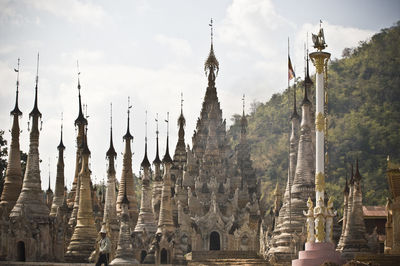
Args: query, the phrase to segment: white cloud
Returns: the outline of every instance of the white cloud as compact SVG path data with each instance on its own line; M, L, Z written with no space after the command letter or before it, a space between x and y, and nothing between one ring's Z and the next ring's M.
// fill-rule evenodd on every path
M173 52L177 55L180 56L187 56L192 54L192 50L190 45L188 41L183 39L177 38L172 37L161 34L157 34L154 39L161 44L166 45Z
M45 11L55 16L67 19L69 22L78 23L84 23L91 24L95 26L100 26L107 17L105 10L100 6L90 2L91 1L69 0L37 0L33 1L27 1L27 3L31 5L38 10Z
M252 1L240 0L234 0L228 9L226 17L223 21L221 26L218 30L220 39L224 42L239 46L242 49L247 47L267 58L273 56L276 52L271 45L270 33L274 32L283 27L295 27L292 23L280 15L276 12L272 1L268 0L256 0Z

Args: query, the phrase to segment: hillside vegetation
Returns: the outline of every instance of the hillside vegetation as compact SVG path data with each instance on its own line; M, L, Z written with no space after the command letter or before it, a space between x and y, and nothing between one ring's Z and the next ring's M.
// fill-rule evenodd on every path
M400 160L400 21L395 26L382 30L366 42L361 42L358 47L344 49L342 59L335 59L330 62L328 68L328 97L329 123L328 150L329 164L328 168L327 189L328 195L333 195L335 199L335 207L339 208L343 201L343 189L346 177L349 173L350 164L358 158L363 182L364 205L384 205L388 196L388 187L385 174L388 154L393 160ZM293 95L287 89L282 93L274 94L267 103L253 103L251 112L248 116L248 137L252 150L252 160L258 176L262 181L263 200L266 205L272 204L272 191L275 187L276 182L279 182L282 192L286 184L288 161L288 144L289 120ZM234 123L228 132L233 144L237 143L239 132L239 114L232 117ZM303 82L299 81L297 87L297 103L301 102L303 91ZM315 89L312 87L312 98ZM297 111L301 114L299 105Z

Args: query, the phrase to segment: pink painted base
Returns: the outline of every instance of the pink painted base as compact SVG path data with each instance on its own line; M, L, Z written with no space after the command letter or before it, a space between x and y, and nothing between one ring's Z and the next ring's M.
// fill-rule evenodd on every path
M292 261L292 266L319 266L325 262L331 262L335 263L339 265L342 265L346 262L341 258L341 254L335 250L335 246L331 243L305 243L305 251L300 251L298 259Z

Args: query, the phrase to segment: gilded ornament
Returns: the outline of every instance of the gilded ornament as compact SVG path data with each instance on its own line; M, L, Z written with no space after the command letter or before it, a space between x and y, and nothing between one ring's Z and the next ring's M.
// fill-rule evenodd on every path
M317 230L317 235L316 235L319 242L323 242L323 241L325 238L324 222L323 219L319 219L318 221Z
M316 190L320 192L323 192L325 188L325 181L324 174L321 172L320 172L316 175L315 180L315 182Z
M317 131L323 131L325 126L325 120L324 115L320 112L319 112L316 118L316 121L315 122Z

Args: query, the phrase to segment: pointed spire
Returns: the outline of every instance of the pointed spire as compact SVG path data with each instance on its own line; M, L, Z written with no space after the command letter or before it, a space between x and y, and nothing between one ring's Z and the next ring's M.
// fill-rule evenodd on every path
M158 123L158 112L156 115L156 120L155 118L156 124L156 156L153 162L153 164L161 164L161 161L159 157L159 139L158 134L159 136Z
M301 117L298 114L297 110L296 99L296 83L294 83L293 92L293 111L291 117L291 119L295 119L294 118L298 119Z
M48 180L48 190L46 191L50 192L51 190L51 185L50 187L51 182L50 167L50 156L49 158L48 169L49 173Z
M348 178L348 177L346 172L345 183L344 191L343 191L345 195L348 195L349 193Z
M354 184L354 173L353 164L351 164L351 172L350 183L349 181L350 185L352 185Z
M130 105L130 97L128 97L128 104L127 115L128 113L127 120L127 131L125 135L123 137L124 140L132 140L133 138L133 137L130 133L130 110L132 107L132 105Z
M60 137L60 142L57 148L59 150L65 150L65 147L63 143L63 113L61 113L61 122Z
M112 125L112 103L110 103L110 146L106 154L107 157L112 158L110 157L116 158L117 154L114 148L113 144L113 140Z
M354 177L354 178L356 181L360 181L362 177L359 171L358 157L356 160L356 171Z
M183 127L184 127L186 123L183 113L183 101L184 103L183 97L183 93L181 93L181 111L180 115L178 119L178 126L183 129Z
M37 116L42 117L42 115L39 110L38 107L38 78L39 60L39 54L38 52L37 59L37 71L36 75L35 90L35 94L34 107L32 111L31 111L29 115L30 117Z
M82 141L82 155L90 155L90 151L87 144L87 128L86 126L85 134Z
M308 90L311 86L313 84L312 81L309 76L309 62L308 51L307 49L306 64L306 73L304 83L304 96L302 104L309 103L307 104L311 104L311 103L308 98Z
M145 117L146 115L145 122L145 151L144 158L141 164L141 167L145 168L149 168L151 166L147 156L147 111L144 113L146 114Z
M121 202L121 204L126 204L128 207L129 209L129 201L127 195L127 183L125 178L124 180L124 191L123 198Z
M167 136L166 147L166 151L163 159L163 163L172 163L172 160L169 153L169 112L167 112L167 119L165 121L167 124Z
M208 73L209 85L210 86L214 86L215 84L215 79L218 74L219 70L219 63L215 56L213 46L213 19L211 19L211 21L209 25L211 29L211 46L209 54L204 66L204 70L207 76Z
M241 133L242 135L246 134L247 125L248 125L247 119L245 113L245 94L243 94L242 101L242 109L241 126Z
M20 58L18 58L18 62L17 69L14 68L14 70L17 74L16 89L16 98L15 105L14 109L10 112L11 115L15 115L20 116L22 115L22 113L19 108L18 105L19 86L19 74Z
M86 125L88 124L87 120L84 115L83 112L81 100L81 95L80 93L81 89L80 80L80 76L81 72L79 70L79 63L77 60L78 81L78 87L77 85L78 90L79 106L79 113L77 118L75 121L75 126L78 125Z

